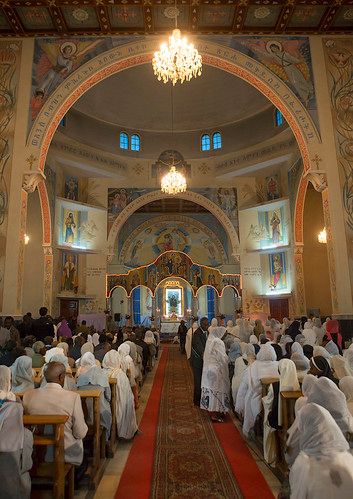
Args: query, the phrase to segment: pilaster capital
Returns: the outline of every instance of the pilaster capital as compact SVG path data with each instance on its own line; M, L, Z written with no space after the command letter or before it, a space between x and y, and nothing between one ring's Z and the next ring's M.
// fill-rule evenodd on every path
M22 187L27 193L33 193L37 187L39 183L43 181L46 178L43 172L39 170L38 170L34 172L27 172L23 174Z
M314 187L316 191L321 192L325 190L328 187L327 182L327 176L325 171L321 170L309 170L304 174L304 178L306 178L311 182Z

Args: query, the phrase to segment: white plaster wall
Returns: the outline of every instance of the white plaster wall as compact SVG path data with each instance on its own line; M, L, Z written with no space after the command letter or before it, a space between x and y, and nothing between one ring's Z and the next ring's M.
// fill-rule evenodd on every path
M22 312L24 314L30 311L35 317L38 313L38 309L42 306L43 294L43 286L44 266L42 242L42 234L41 211L38 190L28 196L28 202L27 225L26 232L30 239L28 245L25 246L24 265Z

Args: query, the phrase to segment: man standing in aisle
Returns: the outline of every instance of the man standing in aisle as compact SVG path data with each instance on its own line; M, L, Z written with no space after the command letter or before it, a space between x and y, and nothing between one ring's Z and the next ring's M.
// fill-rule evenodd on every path
M201 390L201 382L203 366L203 357L208 334L208 330L209 322L207 317L203 317L200 321L200 326L194 333L192 337L191 354L190 360L193 372L194 380L194 405L200 406Z
M184 320L181 320L178 330L178 335L180 343L180 349L181 353L185 354L185 347L187 331L187 328Z

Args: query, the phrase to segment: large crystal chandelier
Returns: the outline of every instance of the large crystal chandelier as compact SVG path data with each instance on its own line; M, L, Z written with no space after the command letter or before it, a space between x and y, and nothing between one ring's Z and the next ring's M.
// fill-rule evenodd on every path
M178 172L173 163L168 173L164 175L161 181L161 191L168 194L173 195L180 193L185 192L187 188L186 180L182 173Z
M174 86L178 82L190 81L192 77L200 76L202 71L202 58L193 44L189 43L186 37L182 38L180 30L177 27L177 19L179 12L175 1L174 9L172 8L175 19L175 28L169 38L169 43L162 43L159 51L155 52L152 62L154 73L159 81L166 83L170 80Z

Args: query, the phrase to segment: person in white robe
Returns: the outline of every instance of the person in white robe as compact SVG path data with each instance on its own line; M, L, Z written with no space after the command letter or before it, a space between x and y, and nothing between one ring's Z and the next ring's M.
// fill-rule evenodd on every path
M0 475L1 489L0 496L9 499L29 499L31 491L31 480L29 475L29 471L32 467L33 436L31 431L23 427L23 407L21 403L16 401L16 396L11 390L11 369L5 366L0 366Z
M135 365L133 360L130 354L131 348L128 342L124 342L118 347L118 352L122 360L122 367L124 371L127 375L129 379L134 398L135 408L136 410L139 406L138 391L136 380L137 376Z
M122 360L119 354L116 350L111 350L104 355L102 366L109 378L114 378L118 381L115 386L116 392L116 413L117 433L119 438L132 439L138 430L134 405L134 399L129 380L122 368Z
M241 352L242 354L241 356L237 357L234 363L234 372L231 385L232 392L233 402L235 406L235 411L239 414L243 414L244 410L244 399L237 398L237 394L244 374L249 365L253 363L256 359L255 350L253 344L245 344L245 346ZM239 402L237 407L236 402Z
M324 347L320 346L314 346L313 353L313 357L317 357L320 356L325 358L331 367L331 355Z
M213 318L211 321L211 323L208 329L209 336L218 326L218 322L217 318Z
M303 344L307 344L313 346L316 344L316 333L314 329L312 327L311 323L307 322L304 325L304 329L302 334L303 334L305 338L305 343Z
M343 356L345 359L347 363L348 368L353 372L353 347L352 349L353 345L351 345L348 349L344 351Z
M353 417L353 376L345 376L340 379L339 383L339 387L340 389L344 394L346 398L348 410Z
M11 367L12 375L12 392L17 393L24 392L27 390L34 388L33 374L32 367L32 359L27 356L19 356L15 361Z
M257 417L261 410L262 387L261 382L261 378L274 377L279 377L277 357L275 351L269 342L261 346L254 363L250 365L244 374L237 394L236 403L236 411L244 417L243 426L243 432L245 436L249 436L249 432L253 427Z
M315 345L319 346L322 344L322 341L326 331L325 327L322 326L320 318L314 318L313 323L312 329L314 330L316 337Z
M236 333L237 331L232 320L229 320L227 323L226 332L231 335L234 336L236 336Z
M264 458L266 462L273 466L275 466L278 457L277 454L277 448L275 436L275 428L270 425L268 418L271 411L276 407L278 412L277 417L278 426L282 426L282 399L280 393L283 391L296 391L300 389L296 368L294 362L289 359L282 359L278 362L279 380L278 394L271 383L267 396L262 398L264 409L263 438L263 444ZM279 397L276 402L275 397Z
M229 397L230 393L230 385L228 363L228 357L226 353L224 342L220 339L224 336L226 329L220 326L212 330L207 339L204 353L203 364L203 369L201 383L201 396L200 407L210 412L211 419L217 421L223 421L224 414L229 413L230 403Z
M196 320L189 329L186 336L186 340L185 347L187 359L189 360L191 356L191 350L192 338L193 334L198 328L198 323Z
M291 492L290 499L351 499L353 490L353 457L349 452L349 446L336 423L329 412L315 403L309 403L298 413L300 452L291 468L289 478Z
M346 358L340 355L334 355L331 360L331 364L334 375L338 380L342 379L344 377L349 376L353 376L353 372L350 368Z

